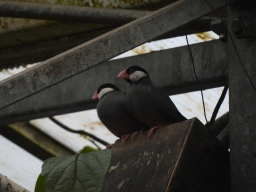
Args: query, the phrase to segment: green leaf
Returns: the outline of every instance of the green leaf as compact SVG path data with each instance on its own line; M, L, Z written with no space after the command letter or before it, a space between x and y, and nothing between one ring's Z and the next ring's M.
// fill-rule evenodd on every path
M100 149L96 149L92 147L88 146L84 147L79 153L87 153L95 151L98 151Z
M44 186L45 180L45 176L44 176L40 174L38 177L35 188L35 192L45 192L45 187Z
M77 192L99 192L103 185L105 175L108 168L110 164L111 154L111 149L107 149L88 153L77 154L73 156L67 156L50 158L45 161L42 167L42 175L46 175L46 179L45 186L47 192L59 191L66 192L72 191Z

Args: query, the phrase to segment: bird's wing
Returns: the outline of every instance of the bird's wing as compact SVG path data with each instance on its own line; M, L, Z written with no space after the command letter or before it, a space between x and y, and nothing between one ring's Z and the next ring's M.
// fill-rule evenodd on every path
M151 98L152 103L151 101L152 108L162 115L168 120L172 122L179 122L187 119L179 112L177 108L167 94L163 93L164 92L154 86L151 86L150 94L149 95Z

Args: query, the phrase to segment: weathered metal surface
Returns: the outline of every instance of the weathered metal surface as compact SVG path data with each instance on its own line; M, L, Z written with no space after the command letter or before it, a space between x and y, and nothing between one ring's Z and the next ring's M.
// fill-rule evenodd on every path
M116 1L108 0L103 0L105 1L99 0L85 0L83 1L73 0L31 0L4 0L6 1L23 2L34 3L51 4L55 4L59 5L59 4L63 5L80 6L94 7L111 8L129 8L139 6L145 6L159 3L163 3L166 1L156 0L152 1L148 0L135 0L137 1L131 0L124 0L126 1L120 0L114 0Z
M74 155L76 153L56 141L52 138L47 135L36 128L29 124L21 123L17 123L15 124L9 124L11 125L1 127L0 132L3 136L15 143L43 161L51 157L58 156L70 155Z
M48 59L72 48L112 30L117 27L98 24L61 22L62 23L56 22L24 30L18 31L13 31L12 33L0 34L0 70L2 69L39 62ZM185 34L195 33L210 30L210 22L216 19L213 17L203 17L191 23L171 32L157 38L160 39L178 36Z
M255 117L256 101L256 89L255 91L256 83L255 57L256 49L256 41L246 41L236 38L231 31L232 22L239 16L250 16L255 20L256 18L255 9L250 10L250 9L242 11L238 6L230 6L228 14L228 26L231 33L232 41L229 35L228 52L230 97L230 141L231 163L232 185L232 192L250 192L256 190L256 147L255 143L256 139L256 133L255 129L256 121ZM239 56L242 61L240 63ZM249 77L252 82L250 84ZM232 42L233 39L234 45Z
M21 192L19 191L25 192L29 192L28 190L22 187L11 180L7 178L8 177L1 174L0 175L0 191L3 192L10 192L8 191L17 192Z
M159 36L171 30L175 29L200 17L213 11L208 4L201 0L181 0L154 12L142 18L138 19L112 31L63 53L39 64L38 65L11 77L5 80L0 82L0 93L1 97L0 102L0 109L7 107L40 91L47 89L47 88L97 65L133 48ZM228 0L224 1L210 1L214 8L217 9L229 4L233 0Z
M175 0L170 1L153 0L155 1L143 0L125 0L127 1L119 0L114 0L116 1L108 0L103 0L105 1L99 0L86 0L82 1L72 0L5 0L5 2L24 2L32 4L35 3L39 3L43 5L45 4L48 5L61 5L87 7L92 7L99 8L97 7L106 8L126 8L141 7L145 7L145 9L151 10L155 10L162 7L175 1ZM14 31L19 31L19 30L37 27L47 25L49 24L49 21L42 20L28 19L11 18L7 17L0 17L0 34L3 33L8 33ZM89 29L90 27L86 28Z
M157 130L155 134L151 138L147 140L147 134L141 133L133 140L129 140L124 144L118 139L112 147L112 154L110 166L106 175L102 192L120 191L125 192L132 192L143 191L152 192L159 191L157 192L200 191L208 192L213 191L217 191L219 184L227 183L220 187L226 187L229 178L225 178L222 182L223 174L220 179L214 175L216 167L220 171L220 161L219 153L224 154L222 161L229 161L228 152L223 150L210 135L206 127L204 127L198 119L195 118L179 123L166 126ZM222 169L222 173L227 177L227 172ZM220 181L217 186L213 185ZM226 166L226 171L230 168Z
M53 5L49 5L30 3L11 2L1 1L0 4L0 16L3 17L26 18L34 19L51 20L69 21L78 22L84 22L109 24L120 25L127 23L136 19L144 16L152 12L148 11L129 10L121 9L109 9L97 8L83 7L69 6Z
M195 78L187 46L177 48L153 52L146 54L109 61L85 71L82 73L43 91L0 111L0 125L22 121L72 112L95 108L96 102L92 100L92 96L96 89L102 84L108 82L116 84L121 89L125 91L129 86L126 82L116 78L117 74L123 69L132 65L139 65L146 69L155 84L163 89L170 95L199 90L198 83ZM193 54L196 68L196 72L204 89L222 86L227 84L228 78L227 73L226 45L218 40L191 45L191 49Z
M110 31L116 28L112 27L97 26L92 23L92 28L97 28L90 31L82 31L85 29L83 26L66 24L67 25L61 24L62 25L55 24L57 25L52 25L48 28L44 27L40 27L28 33L24 32L20 37L18 31L17 33L7 34L0 37L0 42L5 41L3 40L11 38L11 41L5 42L8 47L2 48L0 52L0 69L12 68L16 66L24 65L44 61L61 53L90 40ZM42 41L36 37L41 37L44 36ZM63 34L64 31L70 34ZM78 33L74 32L78 29ZM50 33L54 31L56 33ZM37 32L40 31L40 33Z

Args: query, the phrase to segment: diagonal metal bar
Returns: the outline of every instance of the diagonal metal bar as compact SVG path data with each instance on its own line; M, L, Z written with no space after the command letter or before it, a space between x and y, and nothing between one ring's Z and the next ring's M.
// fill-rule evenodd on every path
M209 13L213 11L204 0L181 0L156 11L150 14L118 28L99 37L78 46L52 58L45 61L36 66L2 81L0 84L0 109L5 108L32 95L48 88L51 86L70 78L86 70L112 58L120 54L159 36L171 30L173 30ZM233 0L220 0L222 1L209 0L208 2L213 6L215 10L229 4Z
M108 82L117 85L121 90L126 91L128 87L128 84L116 77L119 72L124 69L135 63L146 69L154 83L165 91L170 95L199 90L198 83L195 78L187 46L180 47L167 50L157 51L141 55L108 61L103 63L69 79L36 94L0 111L0 125L8 124L21 121L27 121L33 119L57 115L79 111L92 109L96 107L96 103L92 96L98 87L102 84ZM226 44L218 40L206 42L191 45L191 50L193 53L197 75L201 83L202 88L205 89L228 85L228 74Z

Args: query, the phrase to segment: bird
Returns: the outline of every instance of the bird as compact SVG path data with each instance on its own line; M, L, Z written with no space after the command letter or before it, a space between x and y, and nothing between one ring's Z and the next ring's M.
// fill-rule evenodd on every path
M99 118L102 122L108 129L111 132L116 136L122 139L123 143L131 137L132 139L142 131L149 131L150 127L142 123L135 118L129 106L127 101L126 94L119 89L118 87L111 83L106 83L101 85L98 89L93 96L93 99L98 100L97 107L97 113Z
M160 89L155 86L151 80L147 71L143 68L139 66L130 66L124 70L119 73L117 77L121 78L127 81L130 85L128 90L126 94L129 106L138 120L152 128L148 132L148 138L153 135L154 131L166 125L184 121L187 120L179 111L168 95Z

